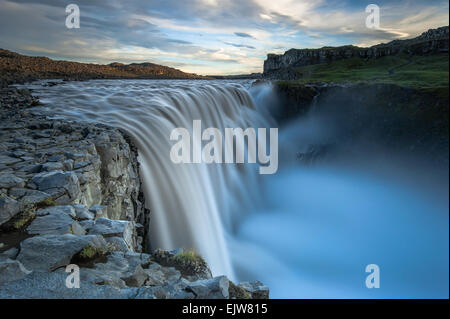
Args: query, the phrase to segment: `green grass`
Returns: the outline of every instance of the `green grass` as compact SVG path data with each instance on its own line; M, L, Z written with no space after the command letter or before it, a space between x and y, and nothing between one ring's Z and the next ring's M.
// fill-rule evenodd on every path
M426 56L408 56L404 55L394 56L389 56L376 59L370 59L366 61L362 58L353 58L337 61L327 64L307 65L309 66L299 67L295 69L299 76L299 83L329 82L340 83L344 82L359 83L383 83L396 84L401 86L418 88L419 87L443 87L448 86L449 80L449 56L447 52L441 54Z
M85 260L89 260L97 258L104 256L108 253L106 249L97 247L91 245L87 245L80 251L79 256L81 259Z
M196 262L200 263L204 263L204 262L203 258L192 250L188 250L188 251L183 250L175 255L173 258L175 262L186 265L192 263L196 263Z
M12 224L13 229L16 230L21 230L25 228L35 217L35 208L33 207L28 207L24 209L24 211L17 215L17 218L15 218Z

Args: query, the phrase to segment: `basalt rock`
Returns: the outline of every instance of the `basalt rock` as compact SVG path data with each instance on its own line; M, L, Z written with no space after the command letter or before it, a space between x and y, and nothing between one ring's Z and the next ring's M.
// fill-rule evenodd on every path
M264 77L288 80L292 80L298 78L298 74L292 68L315 64L329 63L335 61L356 57L367 59L374 59L386 56L396 55L401 53L419 55L448 52L449 46L449 27L445 26L437 29L431 29L416 38L405 40L395 40L385 44L380 44L366 48L359 47L351 45L338 47L325 47L318 49L290 49L281 55L277 54L268 54L267 58L264 62Z

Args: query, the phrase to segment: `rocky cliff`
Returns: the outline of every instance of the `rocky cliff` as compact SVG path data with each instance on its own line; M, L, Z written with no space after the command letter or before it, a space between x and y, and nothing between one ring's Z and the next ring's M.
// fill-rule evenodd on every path
M377 147L387 150L393 154L397 152L407 155L415 156L420 155L439 166L448 167L449 157L449 102L448 87L424 88L408 88L392 84L305 84L283 81L275 82L275 91L279 99L279 105L272 113L280 123L296 121L307 118L317 120L320 127L329 129L331 136L324 142L311 141L310 150L301 156L308 158L318 152L323 154L325 148L330 152L338 152L337 146L348 143L349 147L345 151L356 148L355 144L359 143L366 153L376 152Z
M403 53L417 55L448 52L449 46L449 27L445 26L437 29L431 29L416 38L405 40L395 40L385 44L380 44L367 48L363 48L351 45L338 47L325 47L318 49L293 49L286 51L283 55L272 54L268 54L267 58L264 63L264 77L283 79L295 79L296 75L292 68L315 64L329 63L335 61L356 57L367 59L374 59L385 56L397 55Z

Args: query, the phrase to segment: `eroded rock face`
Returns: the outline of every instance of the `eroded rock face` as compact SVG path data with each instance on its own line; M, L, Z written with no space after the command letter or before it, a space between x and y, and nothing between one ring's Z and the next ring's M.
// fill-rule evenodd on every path
M410 54L426 54L442 52L448 52L449 46L449 26L443 27L429 30L418 37L406 40L395 40L385 44L380 44L367 48L357 47L352 45L337 47L325 47L318 49L290 49L281 55L277 54L268 54L267 58L264 62L264 76L273 78L290 80L295 79L299 76L291 68L315 64L328 63L335 61L354 57L371 58L375 58L403 53Z
M60 205L81 204L93 209L94 214L102 213L102 217L135 221L144 223L142 200L137 158L137 151L131 147L118 130L100 125L82 124L49 120L44 117L31 114L28 109L19 108L10 110L0 108L0 191L3 207L0 223L7 219L6 214L10 217L19 209L17 203L36 204L48 200Z

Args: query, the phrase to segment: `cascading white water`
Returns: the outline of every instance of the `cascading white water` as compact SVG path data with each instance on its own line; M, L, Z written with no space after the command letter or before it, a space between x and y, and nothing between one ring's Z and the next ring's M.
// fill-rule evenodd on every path
M246 89L240 84L227 83L172 81L92 81L87 84L66 84L58 95L58 100L54 101L46 92L39 93L43 102L51 104L52 113L72 118L81 117L85 120L99 122L121 128L128 132L138 147L146 201L151 211L150 228L150 243L152 248L174 249L180 247L193 249L203 256L209 264L214 274L225 274L234 279L234 277L224 233L230 231L235 213L244 214L256 199L257 194L252 194L251 190L258 177L256 168L250 165L218 164L173 164L170 158L170 150L174 143L169 138L173 128L182 127L191 132L193 120L201 120L203 128L214 127L223 132L226 127L257 128L269 126L269 118L256 110L252 99ZM57 105L65 105L60 109Z
M83 82L71 82L48 88L34 87L49 114L75 120L99 122L125 129L134 139L138 147L147 204L151 210L151 244L153 248L193 248L206 258L215 275L225 274L239 281L260 280L270 287L272 297L297 298L448 298L448 203L448 168L434 171L426 161L418 164L409 158L394 159L393 154L377 150L368 158L357 158L350 154L339 163L317 164L312 167L299 165L296 153L311 145L336 141L336 133L326 118L311 116L280 128L279 143L279 171L273 175L259 175L256 164L173 164L170 159L170 149L174 142L169 139L171 130L176 127L192 128L192 120L201 119L203 128L215 127L222 131L225 127L271 127L275 125L266 111L276 102L269 86L261 86L246 90L246 82L233 83L226 81L166 81L102 80ZM365 285L365 266L374 263L381 267L381 289L367 289ZM364 147L371 147L372 143L366 141Z

